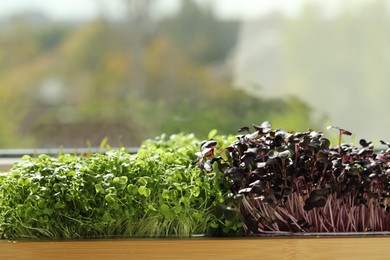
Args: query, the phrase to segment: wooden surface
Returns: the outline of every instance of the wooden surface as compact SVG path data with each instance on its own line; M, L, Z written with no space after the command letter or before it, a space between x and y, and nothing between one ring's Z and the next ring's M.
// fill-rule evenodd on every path
M232 239L220 238L210 239L206 238L192 239L138 239L116 240L69 241L22 242L0 241L0 259L96 259L214 259L329 259L390 259L390 237L371 237L369 238L258 238Z

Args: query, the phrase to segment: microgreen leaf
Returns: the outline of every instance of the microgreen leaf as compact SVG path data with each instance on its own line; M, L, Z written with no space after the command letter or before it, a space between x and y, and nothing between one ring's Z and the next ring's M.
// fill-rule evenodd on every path
M208 135L208 139L212 139L216 136L218 131L215 129L214 129L210 131Z
M95 187L96 193L100 193L104 194L105 192L105 191L101 185L102 184L96 184Z
M160 211L163 216L167 219L170 220L174 219L175 215L174 211L166 204L162 204L160 207Z

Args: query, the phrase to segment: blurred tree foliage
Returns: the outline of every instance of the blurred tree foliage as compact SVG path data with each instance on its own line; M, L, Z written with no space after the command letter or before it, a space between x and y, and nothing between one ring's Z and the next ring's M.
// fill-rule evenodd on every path
M104 137L108 137L111 145L137 146L143 139L164 133L192 132L205 139L209 131L215 127L220 133L230 134L242 126L269 120L278 126L299 130L313 127L310 117L310 108L297 98L286 99L264 99L233 88L227 60L235 45L238 31L238 22L218 20L211 9L197 4L193 1L185 0L176 14L157 21L133 16L125 21L115 22L100 18L88 23L79 24L53 23L31 23L26 16L8 23L8 28L1 31L0 40L2 47L0 51L0 114L2 121L0 129L0 147L32 147L85 146L88 139L93 146L98 145Z

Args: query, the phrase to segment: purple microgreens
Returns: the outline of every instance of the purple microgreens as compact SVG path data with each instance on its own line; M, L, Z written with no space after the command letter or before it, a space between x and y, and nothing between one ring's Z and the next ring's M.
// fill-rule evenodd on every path
M335 147L330 146L330 142L322 133L311 130L304 132L289 132L283 129L272 129L269 121L259 125L253 125L254 131L245 128L246 134L238 136L237 140L224 149L220 148L223 152L218 156L205 151L199 158L200 165L212 172L214 168L209 165L217 163L228 181L232 194L243 196L235 207L240 209L240 216L243 222L245 231L250 234L269 233L314 232L353 232L376 231L390 231L390 151L375 151L372 142L361 139L359 148L349 144L341 144L342 135L351 135L351 132L339 127L331 126L339 131L339 144ZM390 143L381 141L381 143L390 147Z

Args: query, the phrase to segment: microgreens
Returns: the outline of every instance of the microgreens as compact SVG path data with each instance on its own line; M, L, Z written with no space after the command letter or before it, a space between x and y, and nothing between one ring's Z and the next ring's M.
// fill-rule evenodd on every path
M123 149L109 151L105 154L95 154L85 157L64 154L54 158L43 154L36 158L25 156L23 162L14 166L9 172L2 176L0 190L0 228L4 237L15 239L25 238L29 239L48 238L90 238L122 236L189 236L193 234L204 234L219 230L225 233L242 227L241 223L236 224L217 218L214 213L216 206L224 200L226 188L222 179L214 175L207 175L197 167L195 154L198 149L199 141L192 135L172 135L145 141L136 155L129 154Z
M239 130L248 133L237 136L236 140L224 148L215 142L205 142L209 145L202 147L199 166L206 172L223 172L230 182L231 197L241 196L235 203L235 209L240 215L247 233L326 232L390 231L390 144L381 140L381 143L389 147L388 151L375 151L371 143L361 139L359 147L341 143L342 135L352 135L348 130L331 126L339 131L339 142L337 147L331 147L328 139L324 137L322 132L309 131L305 132L288 132L283 129L272 129L270 122L265 122L260 125L253 125L254 131L250 133L250 128L244 127Z

